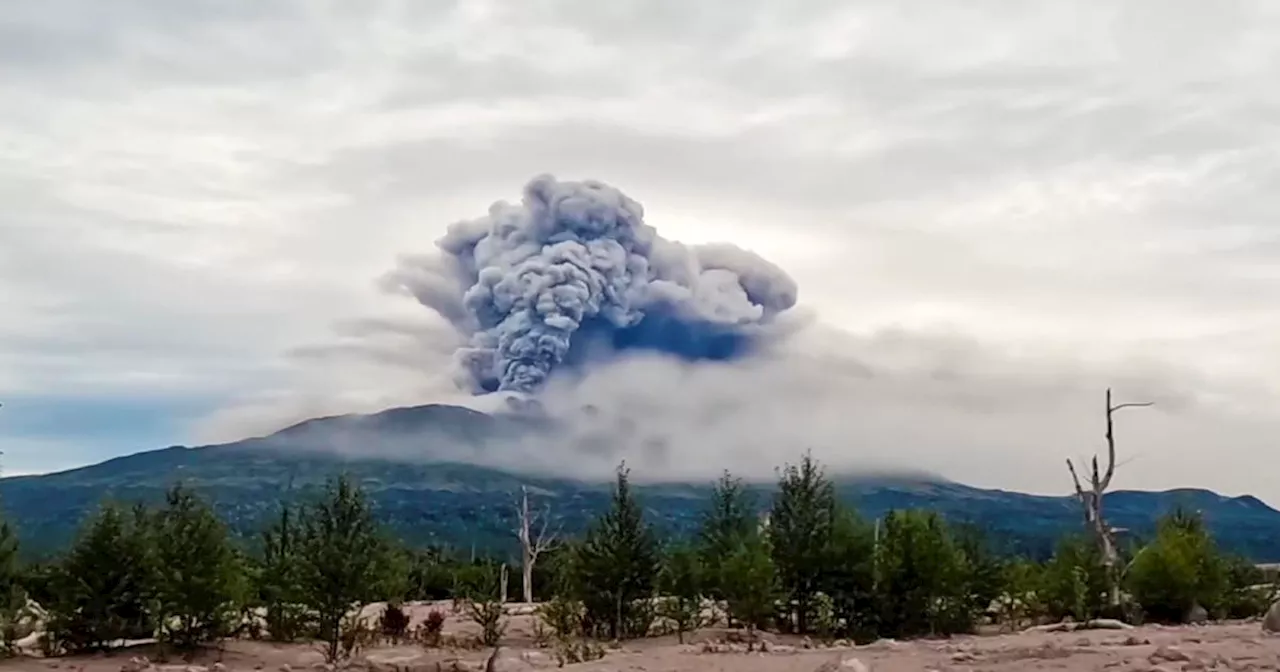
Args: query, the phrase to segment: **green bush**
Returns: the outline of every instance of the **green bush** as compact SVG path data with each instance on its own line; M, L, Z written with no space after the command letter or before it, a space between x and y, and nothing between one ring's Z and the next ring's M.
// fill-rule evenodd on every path
M1054 555L1044 567L1039 594L1040 601L1046 614L1054 621L1069 617L1080 622L1100 617L1107 604L1108 581L1097 546L1092 539L1084 535L1078 535L1060 540Z
M1182 622L1195 604L1211 611L1221 611L1228 593L1227 564L1198 516L1179 511L1160 520L1154 540L1139 551L1131 563L1127 573L1127 588L1141 606L1146 617L1157 622Z
M1232 555L1225 558L1225 569L1227 580L1227 591L1221 604L1215 615L1220 618L1235 619L1244 619L1262 616L1277 598L1277 585L1268 582L1264 572L1253 563L1242 557Z
M876 599L879 609L878 627L880 636L899 637L968 632L973 629L977 610L972 598L972 566L954 542L946 524L936 513L924 511L895 511L886 516L876 558Z

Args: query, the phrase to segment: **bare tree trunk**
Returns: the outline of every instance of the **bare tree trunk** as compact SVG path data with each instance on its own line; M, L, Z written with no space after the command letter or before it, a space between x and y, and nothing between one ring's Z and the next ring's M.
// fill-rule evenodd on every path
M1092 458L1088 475L1088 490L1083 486L1074 465L1069 458L1066 462L1073 480L1077 498L1081 503L1086 525L1090 530L1099 548L1102 564L1108 580L1108 604L1113 607L1120 604L1120 577L1117 570L1118 554L1114 537L1115 529L1108 525L1103 514L1104 496L1111 483L1116 467L1116 451L1113 418L1115 412L1124 408L1152 406L1150 402L1113 405L1111 390L1106 390L1105 418L1106 422L1107 461L1105 471L1100 470L1099 461L1096 455Z
M536 559L526 549L523 553L522 566L522 579L523 601L528 604L533 602L533 567Z
M540 554L551 547L555 543L556 533L549 534L547 529L550 517L548 509L537 515L530 512L527 487L521 486L521 498L517 508L518 525L516 531L521 544L522 586L523 600L527 603L533 603L533 570ZM535 537L532 530L536 518L541 518L541 525Z
M506 604L508 597L509 569L505 561L504 561L500 569L500 575L499 580L500 584L499 599L501 604Z

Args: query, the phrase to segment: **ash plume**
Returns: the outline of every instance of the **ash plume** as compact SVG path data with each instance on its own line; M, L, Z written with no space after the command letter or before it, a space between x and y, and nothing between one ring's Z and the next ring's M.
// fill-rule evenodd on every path
M520 204L497 201L486 216L453 224L439 241L437 254L403 257L396 269L382 280L388 289L408 293L452 323L467 339L455 354L459 384L477 394L496 391L534 393L559 369L579 366L625 349L656 351L689 360L732 360L751 352L774 317L796 305L797 285L783 270L754 253L729 244L687 245L662 238L645 220L642 205L615 188L599 181L561 181L543 174L526 183Z

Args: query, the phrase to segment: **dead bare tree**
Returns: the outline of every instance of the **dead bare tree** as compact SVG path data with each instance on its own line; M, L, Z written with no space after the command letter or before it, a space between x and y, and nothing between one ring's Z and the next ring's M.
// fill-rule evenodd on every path
M522 582L523 600L527 603L533 603L532 577L534 567L540 555L551 548L556 542L557 534L553 531L549 533L550 513L549 505L538 513L531 512L529 505L528 490L526 486L522 486L520 500L517 507L518 526L516 532L521 544L522 560ZM539 525L536 537L532 531L535 525Z
M1107 463L1104 471L1100 471L1098 455L1094 455L1091 461L1091 470L1087 489L1083 487L1075 467L1069 457L1066 462L1074 483L1076 495L1082 506L1085 522L1094 536L1102 557L1101 561L1106 572L1109 585L1108 601L1111 606L1120 605L1119 590L1120 578L1116 570L1118 555L1114 535L1117 530L1108 525L1103 515L1103 497L1110 485L1116 469L1116 447L1114 433L1113 415L1118 411L1127 408L1152 406L1153 402L1132 402L1113 405L1112 392L1109 387L1106 391L1106 423Z

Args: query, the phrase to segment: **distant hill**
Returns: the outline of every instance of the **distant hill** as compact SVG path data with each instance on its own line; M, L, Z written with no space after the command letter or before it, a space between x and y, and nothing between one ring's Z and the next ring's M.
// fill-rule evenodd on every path
M38 555L59 549L71 540L82 518L105 499L156 501L179 478L209 498L236 534L252 541L283 498L309 497L331 476L344 471L360 481L372 496L381 519L398 535L413 544L440 543L505 553L512 551L512 504L519 487L526 484L537 497L549 503L567 532L578 532L608 503L609 483L526 476L442 458L436 462L338 457L332 450L354 438L380 437L392 445L401 438L415 446L448 444L460 447L456 454L479 449L495 440L548 429L537 419L489 415L458 407L434 405L387 410L381 413L309 420L266 437L207 447L174 447L136 454L65 472L0 479L0 502L17 527L27 552ZM892 509L929 507L954 520L979 524L1007 551L1044 556L1062 534L1081 529L1081 515L1073 499L976 488L922 476L835 477L840 495L867 516L879 516ZM1139 537L1151 534L1155 519L1179 504L1202 512L1221 544L1260 562L1280 561L1280 512L1252 497L1224 497L1205 490L1187 489L1161 492L1117 491L1105 501L1111 523ZM710 483L663 483L636 487L652 519L669 532L686 533L693 529L710 491ZM764 505L772 489L771 483L754 486Z

